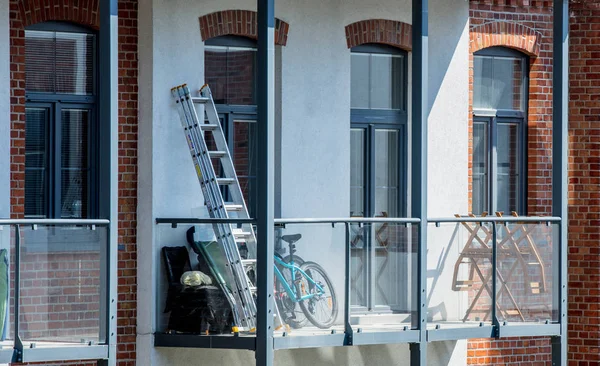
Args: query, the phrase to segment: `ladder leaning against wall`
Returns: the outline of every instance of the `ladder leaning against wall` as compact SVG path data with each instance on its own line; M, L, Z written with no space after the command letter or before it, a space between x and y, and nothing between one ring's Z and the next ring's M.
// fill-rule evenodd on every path
M248 211L213 99L208 85L203 86L198 97L192 97L189 88L186 84L172 88L171 92L176 104L188 145L210 217L222 219L235 218L242 219L249 218ZM235 325L239 330L253 331L256 326L255 278L256 252L256 237L252 224L243 224L240 229L237 224L217 223L213 225L216 241L200 242L203 255L211 269L212 273L227 297L233 312ZM197 108L205 111L199 115L206 116L201 121L198 117ZM229 201L225 201L223 193L227 189ZM218 170L221 174L217 175Z

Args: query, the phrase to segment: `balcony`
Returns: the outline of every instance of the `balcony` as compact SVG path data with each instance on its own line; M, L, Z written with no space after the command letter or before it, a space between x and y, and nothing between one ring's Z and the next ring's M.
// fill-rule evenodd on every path
M56 361L61 360L99 360L108 359L107 339L109 318L108 287L109 262L108 257L108 220L0 220L0 298L6 300L0 302L2 337L0 344L0 363Z
M274 333L272 341L273 349L283 349L382 344L420 343L420 332L425 332L427 342L477 338L502 338L518 336L560 336L557 297L562 281L558 275L559 219L550 217L455 217L433 219L424 227L418 219L363 218L341 219L276 219L275 234ZM188 329L196 319L193 314L202 310L201 305L194 309L187 308L187 318L175 312L166 272L166 261L162 260L157 271L159 279L155 341L156 347L190 347L197 348L256 349L257 335L252 331L232 332L229 322L220 332L213 332L212 327ZM191 226L207 241L214 241L213 224L231 224L234 228L249 224L252 220L218 219L156 219L157 240L163 248L179 247L190 262L190 269L195 271L203 260L203 252L191 248L185 234ZM294 293L311 294L311 281L309 277L325 289L321 301L294 301ZM419 297L419 281L427 278L427 297ZM427 309L426 323L420 325L418 311L420 307ZM427 238L426 248L419 247L421 230L426 230ZM296 281L291 281L291 266L304 270L302 275L295 274ZM425 255L427 266L419 270L419 255ZM184 330L173 328L174 324L184 324ZM297 293L290 289L296 285Z

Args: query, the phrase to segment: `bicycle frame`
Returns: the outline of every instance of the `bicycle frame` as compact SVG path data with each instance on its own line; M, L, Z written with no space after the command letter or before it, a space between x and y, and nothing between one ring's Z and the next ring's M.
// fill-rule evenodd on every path
M283 267L291 271L291 278L293 282L296 277L296 272L299 272L302 276L308 280L310 284L315 286L319 293L309 294L298 298L298 295L296 294L295 287L290 286L277 266L278 265L274 265L274 270L275 274L279 280L282 284L285 290L288 295L294 302L298 302L310 299L317 295L321 295L325 293L322 287L318 284L308 275L304 271L294 264L293 259L291 263L287 263L278 257L274 255L275 262Z

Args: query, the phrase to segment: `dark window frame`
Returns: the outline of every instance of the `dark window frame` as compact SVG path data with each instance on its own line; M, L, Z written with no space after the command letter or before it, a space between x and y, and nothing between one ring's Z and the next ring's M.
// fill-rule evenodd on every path
M72 23L50 21L32 25L25 28L26 36L28 31L38 31L87 34L95 35L92 58L93 62L93 86L91 95L80 95L60 93L30 92L25 92L25 108L47 108L49 112L47 123L47 136L46 140L48 165L48 181L45 188L47 196L45 211L45 218L61 218L62 212L61 195L61 175L62 171L61 156L61 130L62 124L61 111L65 109L82 109L89 110L88 142L87 153L88 176L87 197L88 203L87 212L82 216L90 219L99 218L99 206L100 198L98 194L99 178L99 147L98 98L98 82L99 78L98 57L98 45L97 32L92 29Z
M528 133L529 78L530 64L530 59L525 53L506 47L496 46L483 49L474 53L474 57L480 56L491 57L503 57L518 58L522 60L523 69L522 82L522 100L523 110L493 109L473 109L473 124L482 123L487 125L488 137L487 141L488 147L486 155L488 169L487 176L487 209L482 210L491 213L498 212L497 201L497 158L494 152L497 151L498 124L517 124L520 129L517 143L520 153L518 160L519 189L517 194L520 198L516 205L516 210L519 215L526 216L528 209L528 153L527 149ZM504 212L505 215L511 212Z
M351 54L356 53L398 55L403 58L401 74L402 92L401 109L379 109L351 108L350 115L350 129L363 131L363 149L362 153L363 161L363 213L350 212L351 216L366 217L380 216L381 212L375 212L376 190L376 161L375 140L377 130L396 130L398 135L397 177L398 185L397 203L399 217L405 217L407 213L408 198L406 193L408 182L408 137L408 52L387 45L377 44L366 44L351 48ZM371 313L386 313L397 311L401 312L409 311L410 304L381 304L377 302L374 287L378 277L372 271L375 265L374 253L377 247L373 239L378 225L365 225L361 230L363 238L361 247L352 248L352 256L360 259L363 266L362 271L363 281L362 285L358 285L363 296L362 302L352 305L352 312L356 314ZM372 253L368 248L375 249Z
M257 119L257 105L218 104L214 103L217 110L232 158L234 158L236 152L234 144L234 127L235 121L243 120L244 121L255 121L247 123L256 123ZM220 47L224 48L229 47L238 48L257 49L257 41L247 37L231 35L226 35L208 39L204 42L205 48L215 47ZM250 193L246 204L251 217L255 211L255 201ZM223 187L224 199L229 201L229 196L226 187ZM256 89L256 73L254 76L254 86ZM252 178L251 174L248 178Z
M351 53L382 54L403 56L402 71L402 82L404 83L402 99L402 109L374 109L350 108L351 129L364 129L364 143L365 149L363 153L365 168L363 179L365 183L363 202L363 215L357 216L372 217L377 216L375 209L375 131L383 129L388 130L397 130L399 135L398 158L398 216L403 217L407 215L407 198L405 194L407 187L407 177L401 175L408 169L408 115L407 111L408 95L408 52L391 46L380 44L365 44L351 48Z

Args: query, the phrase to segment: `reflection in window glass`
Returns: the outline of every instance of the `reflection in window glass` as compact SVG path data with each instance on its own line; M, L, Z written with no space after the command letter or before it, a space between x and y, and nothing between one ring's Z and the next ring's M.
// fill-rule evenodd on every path
M217 46L205 46L205 80L210 86L213 97L216 104L243 105L256 105L255 81L256 77L256 50L252 48Z
M478 122L474 122L473 129L473 166L472 211L473 213L478 215L488 210L488 197L489 193L488 188L488 143L489 139L488 134L487 124Z
M503 123L498 125L497 129L498 133L497 142L497 177L498 181L497 186L497 210L507 213L514 211L518 211L519 193L521 189L519 175L519 161L520 151L518 142L519 140L519 125Z
M47 165L48 161L47 156L47 125L49 110L46 108L26 108L26 116L25 131L26 135L25 148L25 216L32 218L45 218L46 214L47 196L46 192L47 176L48 172Z
M523 58L505 57L482 56L474 55L474 93L473 108L478 109L507 110L518 110L522 111L524 107L522 95L524 86L524 67L525 63Z
M365 187L364 183L365 169L364 153L365 149L365 129L351 129L351 190L350 216L355 217L364 217L364 201Z
M402 55L358 53L351 53L351 108L360 109L384 109L403 110L403 90L404 84L403 65L404 59Z
M66 218L85 218L88 211L88 173L89 169L88 162L88 134L90 113L89 110L73 109L63 109L61 112L61 127L62 131L61 144L61 217Z
M375 216L398 217L398 192L399 188L398 184L399 166L399 134L398 130L387 130L379 129L375 131L375 184L376 188L375 195Z
M26 91L32 92L57 93L79 95L92 95L94 90L94 61L95 35L82 33L70 33L46 31L36 31L26 30L25 37Z

